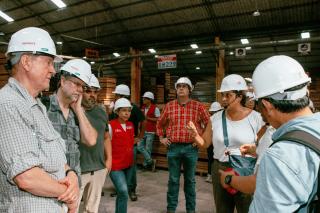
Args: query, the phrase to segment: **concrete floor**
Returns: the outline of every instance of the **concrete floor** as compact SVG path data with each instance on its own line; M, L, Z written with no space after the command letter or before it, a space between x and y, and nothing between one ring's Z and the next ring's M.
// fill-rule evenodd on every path
M158 170L154 173L149 171L144 171L138 170L137 174L138 182L137 192L138 196L138 201L132 202L129 198L128 207L128 213L166 213L166 195L167 191L168 171L162 170ZM205 182L205 177L196 176L196 197L197 195L196 204L196 213L215 213L214 206L212 190L212 184ZM115 198L110 196L110 194L113 190L113 186L111 181L109 177L107 177L104 188L103 187L104 195L101 199L99 210L99 213L113 213L115 204ZM183 189L183 176L181 176L180 190L179 197L179 203L177 208L176 213L182 213L186 212L185 207L185 201Z

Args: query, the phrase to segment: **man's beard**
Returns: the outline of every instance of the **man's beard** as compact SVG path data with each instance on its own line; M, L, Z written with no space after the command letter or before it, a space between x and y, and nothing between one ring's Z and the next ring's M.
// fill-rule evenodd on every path
M84 106L90 109L94 107L96 104L96 100L90 98L89 100L88 98L87 102L86 100L84 105L86 105Z

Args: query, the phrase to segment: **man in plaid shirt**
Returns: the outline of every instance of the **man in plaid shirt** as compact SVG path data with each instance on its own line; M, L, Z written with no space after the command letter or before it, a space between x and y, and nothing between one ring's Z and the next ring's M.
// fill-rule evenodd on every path
M157 123L157 133L161 143L168 147L167 157L168 161L169 178L167 196L167 213L174 213L176 209L178 201L180 173L181 165L183 165L184 175L184 189L186 200L186 209L187 213L194 213L196 204L195 201L196 197L195 188L195 177L196 165L198 157L198 148L193 144L193 140L191 135L186 128L188 122L190 121L194 122L198 131L202 132L209 121L209 115L206 109L201 103L191 99L190 96L193 86L190 80L186 77L182 77L174 84L177 92L177 99L167 103Z

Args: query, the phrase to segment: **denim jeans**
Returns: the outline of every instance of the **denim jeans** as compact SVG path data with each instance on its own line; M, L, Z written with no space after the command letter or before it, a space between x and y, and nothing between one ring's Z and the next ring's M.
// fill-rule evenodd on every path
M152 161L151 155L153 146L153 142L155 135L155 133L152 133L146 132L144 135L143 139L140 141L137 148L139 152L143 154L144 158L143 166L146 166L153 162Z
M198 148L193 147L191 143L186 144L178 143L173 143L169 146L167 154L169 175L168 187L167 196L167 210L170 211L175 212L178 202L179 189L180 183L181 165L183 166L184 184L184 190L186 202L186 212L195 212L196 203L195 180L195 175L196 167L198 156Z
M127 212L128 192L128 188L127 184L130 179L132 178L133 166L130 167L126 169L114 171L111 171L110 176L117 193L115 209L115 213L125 213Z
M137 151L137 145L134 145L134 150L133 148L134 154L134 162L132 166L132 173L131 177L128 181L127 183L129 192L135 192L137 185L137 180L136 169L137 171L136 167Z

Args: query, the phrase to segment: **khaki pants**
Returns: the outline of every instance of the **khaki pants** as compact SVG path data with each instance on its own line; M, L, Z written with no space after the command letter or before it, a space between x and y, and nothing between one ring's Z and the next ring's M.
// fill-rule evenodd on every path
M97 213L98 211L99 206L100 202L102 189L105 182L106 177L107 173L107 169L101 169L103 170L98 170L93 172L89 172L84 174L81 174L81 179L82 185L80 189L79 205L78 206L80 205L81 199L83 196L84 205L83 212L86 213Z

